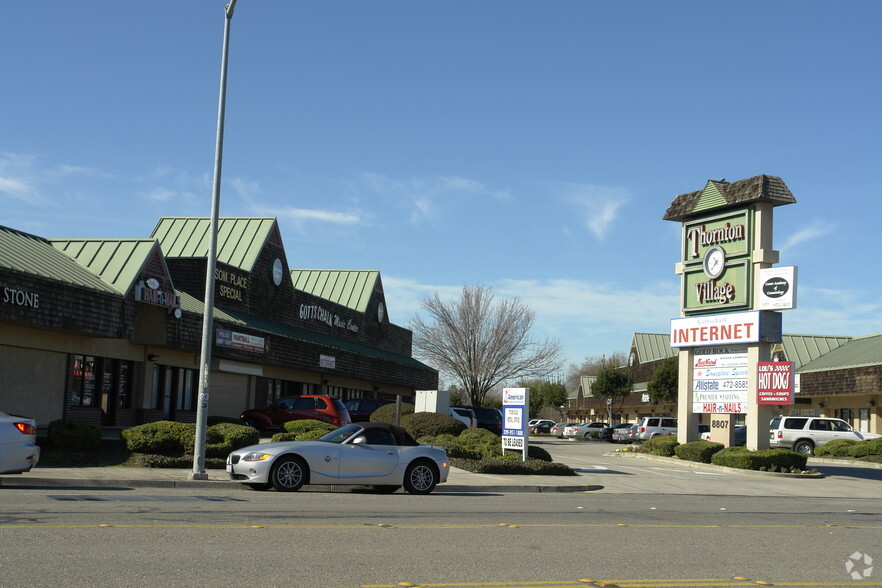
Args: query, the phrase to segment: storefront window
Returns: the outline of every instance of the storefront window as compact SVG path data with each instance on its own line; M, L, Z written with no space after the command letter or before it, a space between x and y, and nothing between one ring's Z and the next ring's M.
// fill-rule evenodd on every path
M119 408L130 408L131 404L130 385L129 373L130 375L131 362L125 361L121 361L119 364L119 369L117 387L117 404Z
M82 355L73 355L72 360L72 370L70 376L70 386L71 394L70 405L80 407L94 407L101 406L103 411L111 413L113 408L131 408L131 377L133 373L132 362L119 360Z
M95 393L95 358L91 356L75 355L73 365L73 371L71 375L72 381L72 388L71 405L76 406L89 407L93 406Z
M195 410L196 384L196 370L160 365L154 365L154 373L150 407L154 409Z

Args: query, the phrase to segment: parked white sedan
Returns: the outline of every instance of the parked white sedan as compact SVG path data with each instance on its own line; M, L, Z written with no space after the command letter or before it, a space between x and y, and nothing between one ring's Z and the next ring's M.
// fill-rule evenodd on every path
M36 421L33 419L15 416L0 411L0 474L14 474L27 472L37 464L40 454L40 448L36 443Z
M568 426L564 429L563 436L566 438L580 438L589 439L592 432L599 434L601 428L608 427L608 423L598 422L586 422Z
M408 493L429 495L438 483L446 482L450 468L448 458L443 448L417 443L403 428L386 423L368 422L350 424L335 430L314 441L279 442L247 446L228 455L226 468L232 480L242 482L258 490L274 488L278 491L295 491L308 484L372 485L380 492L392 493L403 486Z

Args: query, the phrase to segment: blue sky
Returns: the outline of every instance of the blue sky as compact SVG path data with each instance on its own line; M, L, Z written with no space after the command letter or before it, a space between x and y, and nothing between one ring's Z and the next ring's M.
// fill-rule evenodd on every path
M277 216L291 267L381 270L392 321L405 326L428 294L456 295L463 284L492 286L497 297L517 296L537 311L536 336L560 339L569 363L628 349L633 332L668 332L670 319L679 315L677 275L680 225L661 219L674 196L703 188L708 179L736 180L763 174L782 176L798 203L775 209L775 243L783 264L799 266L798 308L784 313L787 333L857 335L882 331L882 285L878 270L882 136L881 2L752 1L728 2L450 0L444 2L239 0L232 22L220 215ZM0 94L0 224L47 237L147 237L160 216L209 216L224 15L224 1L47 1L4 4L0 52L4 56Z

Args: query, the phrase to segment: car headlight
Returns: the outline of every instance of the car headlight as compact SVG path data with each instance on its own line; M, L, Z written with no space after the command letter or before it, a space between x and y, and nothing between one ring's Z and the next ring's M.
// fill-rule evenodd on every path
M272 456L268 454L263 452L250 452L241 457L242 461L250 462L261 461L268 459Z

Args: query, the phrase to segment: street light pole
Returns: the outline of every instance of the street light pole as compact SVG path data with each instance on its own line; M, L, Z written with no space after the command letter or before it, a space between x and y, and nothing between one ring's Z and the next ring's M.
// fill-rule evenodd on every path
M217 123L216 142L209 237L209 248L206 261L206 274L204 312L200 366L199 389L193 469L188 478L195 480L205 480L209 478L205 470L205 449L212 340L217 246L217 230L218 224L222 160L227 71L230 25L237 0L232 0L225 6L225 20Z

